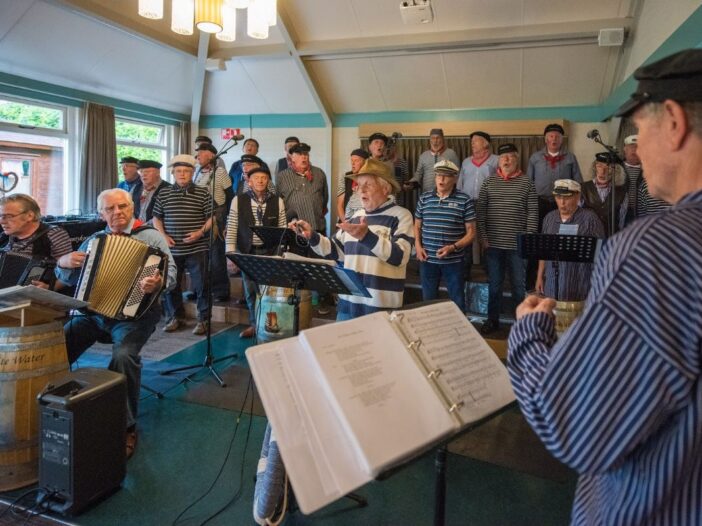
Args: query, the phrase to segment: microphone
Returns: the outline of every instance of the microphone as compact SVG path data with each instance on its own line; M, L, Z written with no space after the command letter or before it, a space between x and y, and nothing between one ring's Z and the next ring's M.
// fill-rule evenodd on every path
M294 210L288 210L286 213L286 218L288 223L292 222L293 221L298 220L298 216L296 211Z
M391 137L396 140L403 137L402 133L396 131L392 133Z
M231 137L230 139L234 141L240 141L244 139L246 135L242 134L238 134Z
M594 130L590 130L586 135L588 139L594 139L600 136L600 134L598 130L596 129L592 129Z

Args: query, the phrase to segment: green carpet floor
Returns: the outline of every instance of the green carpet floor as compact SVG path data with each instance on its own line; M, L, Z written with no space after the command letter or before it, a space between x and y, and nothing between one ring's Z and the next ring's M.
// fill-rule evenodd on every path
M216 364L216 368L239 384L220 388L206 370L197 371L192 381L172 388L163 399L148 396L141 400L139 422L140 437L136 455L128 462L128 473L121 489L79 516L67 520L82 526L138 525L163 526L171 525L185 508L204 495L177 523L184 526L198 525L219 511L224 510L207 524L220 525L253 525L252 510L255 471L266 421L264 417L248 414L249 404L237 425L237 419L246 389L247 378L244 351L249 343L238 338L239 328L232 328L213 337L212 348L215 359L236 352L239 357ZM446 525L563 525L568 523L575 482L574 476L565 480L537 476L449 452L447 477ZM359 525L429 525L433 523L434 459L429 455L412 463L385 480L368 484L357 492L368 499L369 507L357 509L351 501L342 499L310 516L294 513L283 524L332 526ZM167 359L174 366L203 362L206 346L204 340ZM217 403L201 403L207 393L227 400L224 408Z

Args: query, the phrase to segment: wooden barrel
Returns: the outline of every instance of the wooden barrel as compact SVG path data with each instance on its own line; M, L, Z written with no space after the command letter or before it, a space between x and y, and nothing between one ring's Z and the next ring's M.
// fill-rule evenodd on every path
M266 342L279 340L293 336L294 314L293 306L288 303L288 298L292 293L294 289L270 286L263 289L263 294L257 297L256 321L257 336L260 341ZM307 290L300 290L300 296L299 331L310 327L312 309L311 304L311 292Z
M25 327L0 327L0 492L25 486L38 481L38 438L39 416L37 396L49 382L66 374L68 367L63 327L57 322Z
M559 337L561 336L582 312L584 305L584 301L557 301L554 310L556 328L556 332Z

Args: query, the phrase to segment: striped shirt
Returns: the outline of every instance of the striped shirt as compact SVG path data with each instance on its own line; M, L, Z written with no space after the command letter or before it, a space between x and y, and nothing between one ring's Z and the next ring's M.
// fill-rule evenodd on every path
M434 165L441 160L448 160L452 162L457 166L460 164L458 157L454 150L446 148L443 152L436 154L430 150L424 151L420 156L417 163L417 167L411 181L419 183L420 194L433 190L435 186L435 180Z
M328 187L325 173L319 168L311 166L312 181L290 169L283 170L276 175L276 193L283 198L289 217L296 217L310 223L314 231L324 231L326 227L325 215L329 196Z
M496 175L492 175L486 179L481 188L478 201L476 207L478 232L481 239L487 239L490 247L507 250L517 250L517 233L536 233L538 229L538 199L532 183L524 174L507 181Z
M55 259L59 259L60 257L73 251L71 240L67 232L62 227L47 225L48 229L45 235L48 240L50 248L50 256ZM19 240L14 236L9 236L8 242L3 246L1 250L7 252L12 252L25 255L33 255L34 242L38 237L36 231L26 239Z
M362 209L355 213L350 222L359 224L361 218L365 216L369 229L363 239L359 241L342 230L338 230L334 237L330 239L315 233L310 241L310 245L317 254L343 263L344 268L353 270L358 273L361 280L371 294L371 298L340 294L337 312L357 317L384 309L398 308L402 306L407 264L409 260L414 241L412 216L410 212L389 200L370 213Z
M217 206L225 205L226 197L225 191L232 186L232 182L225 169L221 167L217 167L215 171L214 186L214 200ZM212 188L211 177L212 170L209 166L206 168L198 167L195 172L195 175L192 181L198 186L205 187L209 192Z
M163 221L164 229L167 235L174 240L175 246L171 247L171 253L175 256L183 256L205 251L208 251L208 236L204 236L193 243L185 243L182 239L189 234L202 228L212 214L212 202L209 191L205 188L192 183L185 187L175 185L163 189L156 198L153 215Z
M593 263L563 262L546 261L545 266L545 276L544 295L563 301L583 301L587 297L590 287L590 281ZM605 238L604 226L597 215L592 210L584 208L578 208L570 219L564 222L562 221L558 210L551 211L545 216L542 227L542 234L558 234L562 225L578 225L577 236L592 236L600 238ZM558 267L559 283L556 287L555 272L556 264Z
M450 264L463 260L464 248L449 254L442 258L438 258L436 254L439 249L447 245L454 244L467 234L465 224L475 221L475 212L472 199L466 194L455 189L445 198L440 198L436 190L422 194L419 198L415 212L415 218L421 221L421 242L428 255L428 262L438 264Z
M527 171L528 178L534 183L537 195L552 200L553 185L556 180L563 179L572 179L581 183L583 182L577 159L571 152L564 152L560 153L565 156L552 168L549 161L544 157L549 155L547 149L545 148L533 154L530 158Z
M642 165L631 165L625 162L624 165L624 169L626 173L628 181L628 196L636 196L641 182L642 169ZM634 217L636 217L636 209L638 204L637 199L631 198L628 203L628 208L634 213Z
M646 182L644 177L639 186L637 197L637 217L641 217L662 212L668 209L671 205L665 201L651 196L648 190L647 182Z
M240 199L250 199L253 213L255 226L262 226L262 222L267 206L265 201L260 204L248 194L236 196L232 201L227 223L226 242L226 252L235 252L237 247L237 239L239 218L238 205ZM278 220L278 227L283 228L287 226L285 207L281 198L278 198L278 205L279 209ZM255 246L262 246L263 242L256 234L252 234L252 244ZM260 214L257 212L260 207Z
M492 154L484 162L479 165L474 164L472 157L466 158L461 166L457 186L459 190L469 195L472 199L477 200L482 183L491 175L495 175L499 162L499 156Z
M702 524L702 387L700 350L702 343L702 278L697 270L702 268L702 190L685 196L679 203L661 214L640 219L634 228L626 229L610 238L597 262L584 312L556 344L552 317L544 313L533 313L516 322L510 334L508 364L514 390L526 419L552 453L580 473L572 515L573 524L671 525L678 526ZM660 258L661 249L670 257Z

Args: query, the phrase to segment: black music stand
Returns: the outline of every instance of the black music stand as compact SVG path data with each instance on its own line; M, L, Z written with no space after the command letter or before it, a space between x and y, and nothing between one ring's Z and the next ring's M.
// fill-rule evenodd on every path
M568 262L593 263L602 245L602 239L592 236L563 235L559 234L518 234L517 239L517 251L521 258L535 258L541 260L556 262L554 266L556 289L556 300L559 300L560 287L558 262Z
M303 260L247 254L227 253L227 257L243 270L256 284L276 286L293 289L293 293L288 298L288 304L293 305L293 334L297 335L299 331L299 316L300 290L306 289L326 293L348 294L366 297L372 297L355 272L322 262L307 258Z
M308 253L309 241L305 238L297 233L292 229L285 227L251 226L251 230L263 241L263 246L277 255L282 255L283 252L291 252L299 255L304 256Z

